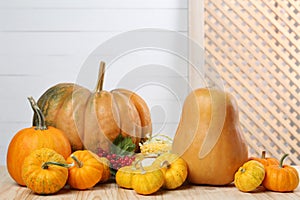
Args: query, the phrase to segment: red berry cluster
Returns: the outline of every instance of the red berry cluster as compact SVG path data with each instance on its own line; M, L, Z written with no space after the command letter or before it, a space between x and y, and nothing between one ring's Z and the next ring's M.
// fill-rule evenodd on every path
M114 153L111 153L104 150L100 148L99 148L97 153L99 157L104 157L108 159L110 163L110 168L117 170L122 167L131 165L134 160L135 160L135 156L133 154L132 156L128 155L121 156Z

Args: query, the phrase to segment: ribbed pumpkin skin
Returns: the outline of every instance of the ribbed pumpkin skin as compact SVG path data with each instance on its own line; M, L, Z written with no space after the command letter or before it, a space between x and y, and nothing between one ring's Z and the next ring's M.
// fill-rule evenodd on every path
M88 149L94 152L100 147L107 151L111 143L120 133L125 137L131 137L137 148L140 141L145 137L147 133L152 133L152 129L150 112L144 100L136 94L128 90L122 89L116 89L110 92L102 90L93 93L83 87L69 83L62 83L49 88L40 98L37 103L45 116L47 125L51 125L64 131L69 139L72 147L73 151L84 149Z
M7 155L7 168L10 175L17 183L21 185L26 185L22 178L22 167L24 160L33 150L45 147L55 150L66 158L71 154L71 150L69 141L66 137L63 132L58 129L49 126L47 130L35 130L35 127L27 128L21 130L14 136L9 145Z

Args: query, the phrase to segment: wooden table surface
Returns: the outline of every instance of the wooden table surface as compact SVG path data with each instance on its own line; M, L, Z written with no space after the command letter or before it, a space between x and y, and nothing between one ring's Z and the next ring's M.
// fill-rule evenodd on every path
M7 172L6 167L0 165L0 200L13 199L17 200L20 199L32 199L36 200L41 199L53 199L57 200L61 199L65 200L82 199L86 200L95 199L152 199L202 199L200 200L211 199L215 200L221 199L223 200L228 199L232 200L233 199L256 200L254 199L272 200L276 199L280 200L284 199L285 200L291 199L296 200L300 200L300 186L294 192L288 193L282 193L266 191L261 187L257 191L249 193L244 193L237 190L233 184L221 187L203 186L199 186L186 184L175 190L161 190L153 195L145 196L136 194L133 190L129 190L120 188L113 182L103 184L99 184L92 189L83 191L73 190L66 188L63 189L55 195L47 195L49 196L35 194L25 187L22 187L16 184L10 177ZM300 167L296 167L299 172Z

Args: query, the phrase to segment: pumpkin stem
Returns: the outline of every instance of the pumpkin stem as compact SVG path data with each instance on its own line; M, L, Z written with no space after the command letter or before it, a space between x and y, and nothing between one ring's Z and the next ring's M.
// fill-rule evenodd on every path
M82 168L83 166L83 162L80 161L76 156L72 154L70 157L74 160L78 168Z
M262 153L261 158L264 159L266 158L266 151L262 151Z
M170 167L170 163L166 160L165 159L162 163L161 161L160 167L165 167L169 168Z
M144 168L142 164L142 162L139 162L140 167L141 171L141 174L146 174L146 170Z
M155 153L151 154L143 155L142 157L137 159L137 157L135 160L132 164L132 166L136 169L137 169L137 165L141 163L141 161L145 159L146 158L156 158L160 155L158 154L153 154Z
M289 154L284 154L280 161L279 168L282 168L283 166L283 162L285 159Z
M55 165L67 168L69 168L75 165L73 164L75 163L69 164L67 164L50 161L46 161L48 162L44 162L41 167L43 169L48 169L49 165Z
M38 130L46 130L47 128L45 121L45 118L42 112L38 106L36 102L33 97L28 97L28 99L30 103L33 110L37 117L37 123L35 129Z
M97 93L101 92L103 88L104 78L105 66L105 62L101 61L100 64L100 66L99 71L97 84L96 89L96 93Z

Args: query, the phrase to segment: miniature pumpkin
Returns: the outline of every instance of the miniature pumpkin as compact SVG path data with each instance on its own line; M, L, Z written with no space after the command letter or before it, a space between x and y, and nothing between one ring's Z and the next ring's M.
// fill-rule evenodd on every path
M251 160L247 162L242 166L241 166L235 174L234 183L237 188L242 191L245 192L253 191L255 189L260 185L264 179L265 175L265 170L263 164L255 160Z
M66 158L71 154L71 147L69 141L63 132L60 130L50 126L46 127L43 115L36 103L32 97L28 97L32 108L37 117L37 122L35 127L25 128L16 133L9 145L7 153L7 158L6 162L8 171L10 175L17 183L21 185L26 185L22 178L22 167L24 159L34 150L40 148L45 147L50 148L56 151Z
M275 158L272 158L266 157L266 151L262 151L262 153L261 158L254 157L250 157L250 160L255 160L261 163L265 166L274 165L279 165L279 161Z
M137 151L139 142L143 140L148 132L151 135L152 131L150 112L145 101L140 96L133 92L125 89L116 89L109 92L102 90L104 77L104 70L105 64L101 61L98 83L95 91L92 92L85 88L75 84L69 83L61 83L50 88L38 99L38 104L45 116L46 124L59 128L65 132L70 141L73 151L85 148L90 150L96 152L99 147L107 151L116 137L121 133L123 137L130 137L136 146ZM34 124L37 118L35 117Z
M234 179L234 175L240 166L248 160L248 148L240 127L239 120L238 106L233 96L226 92L220 90L209 88L200 88L189 94L184 103L181 118L175 136L173 140L172 153L176 153L187 162L189 170L188 177L189 182L197 184L222 185L231 183Z
M89 151L85 150L78 150L73 153L67 158L67 162L69 163L73 163L74 161L74 166L69 168L69 174L68 183L72 188L84 190L92 187L98 183L101 179L103 171L103 166Z
M118 186L122 187L123 188L132 189L132 179L134 172L134 170L132 166L123 166L125 167L121 167L116 173L115 179Z
M133 173L131 184L136 193L144 195L147 195L152 194L156 192L163 186L164 182L164 176L162 172L159 168L152 166L145 167L145 168L141 166L135 173Z
M177 188L183 184L187 177L188 173L188 168L186 162L181 158L178 155L170 153L165 153L157 157L153 163L153 165L160 167L164 175L164 183L163 187L169 189L173 189Z
M95 158L101 163L102 163L103 167L103 171L102 176L100 180L101 183L103 183L109 180L111 175L110 170L110 163L108 159L104 157L100 157L96 154L91 151L89 151L94 157Z
M283 165L284 158L285 159L288 155L289 154L285 154L281 159L279 165L270 165L265 168L266 174L265 178L263 182L263 185L266 189L278 192L288 192L292 191L297 188L297 187L299 183L299 177L298 173L296 169L292 167L287 165Z
M31 152L25 159L23 164L22 171L22 177L27 187L33 191L38 194L52 194L57 192L64 187L68 178L68 171L67 167L69 166L63 156L59 154L55 151L51 149L47 148L41 148Z

